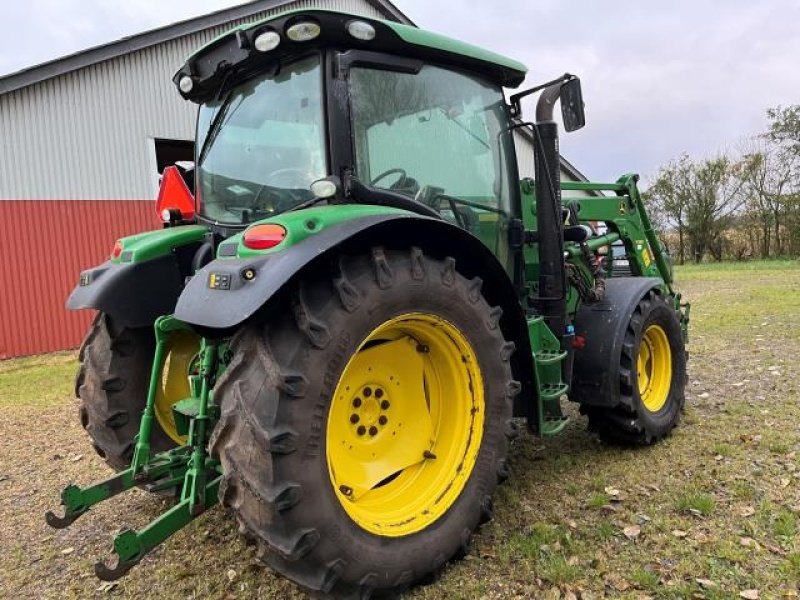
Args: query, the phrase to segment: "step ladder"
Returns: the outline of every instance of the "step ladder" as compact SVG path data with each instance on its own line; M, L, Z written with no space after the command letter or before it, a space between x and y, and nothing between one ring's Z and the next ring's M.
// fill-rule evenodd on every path
M562 431L570 419L562 414L560 398L569 391L569 385L562 381L562 365L567 356L567 352L560 349L558 341L540 315L528 319L529 335L533 349L532 353L538 390L538 400L537 405L540 427L540 434L544 437L554 436Z

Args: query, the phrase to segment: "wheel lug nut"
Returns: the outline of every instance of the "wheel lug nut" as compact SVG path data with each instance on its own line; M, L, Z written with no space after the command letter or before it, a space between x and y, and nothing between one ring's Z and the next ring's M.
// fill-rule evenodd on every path
M372 391L370 387L365 387L363 391L363 393L365 397L369 397L372 395Z
M369 434L374 437L378 432L377 428L375 426L371 426L369 429Z
M382 425L386 425L387 421L388 423L388 419L385 415L381 415L379 418L379 424Z
M421 353L426 354L430 351L428 346L423 344L419 344L416 348L417 352Z
M352 488L349 488L351 487L344 485L340 485L339 489L342 494L346 496L351 496L353 492Z
M380 388L379 388L375 390L375 396L378 400L379 399L383 396L384 393L382 389Z
M388 400L383 400L380 405L382 410L387 410L390 406L390 404Z
M362 403L361 399L358 397L356 397L353 401L353 406L356 408L360 407Z
M360 425L357 430L357 434L360 436L363 436L366 432L366 430L365 426L361 425Z
M353 425L354 424L358 423L360 419L358 415L356 414L352 414L350 417L350 421Z

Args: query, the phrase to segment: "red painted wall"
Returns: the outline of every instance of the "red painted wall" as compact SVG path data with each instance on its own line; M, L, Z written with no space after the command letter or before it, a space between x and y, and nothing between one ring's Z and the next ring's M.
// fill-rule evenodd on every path
M95 311L67 311L64 306L68 295L77 282L80 271L107 260L116 238L160 227L153 201L59 201L53 200L31 201L0 200L0 359L72 348L79 346Z

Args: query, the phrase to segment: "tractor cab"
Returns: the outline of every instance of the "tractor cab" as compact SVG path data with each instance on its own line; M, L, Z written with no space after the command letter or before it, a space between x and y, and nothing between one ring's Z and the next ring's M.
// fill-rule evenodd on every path
M196 151L196 184L199 221L228 233L282 213L318 203L358 203L394 206L448 221L474 234L498 255L506 254L508 220L518 212L519 190L510 111L503 94L503 85L516 85L524 78L525 67L511 60L407 26L324 11L302 11L234 30L195 53L174 78L184 97L200 104L197 122Z

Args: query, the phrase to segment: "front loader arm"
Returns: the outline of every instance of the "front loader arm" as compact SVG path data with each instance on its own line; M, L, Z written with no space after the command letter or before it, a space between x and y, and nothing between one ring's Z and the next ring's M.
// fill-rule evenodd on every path
M609 234L590 239L587 243L593 251L621 239L625 245L629 259L633 264L635 274L650 277L658 277L662 279L668 293L675 294L672 285L672 274L660 243L653 228L637 186L638 175L628 174L618 179L616 183L570 182L562 182L562 190L567 191L615 191L615 196L594 197L590 198L564 197L564 206L574 205L581 222L605 222L610 232ZM580 249L576 244L566 248L571 257L577 257Z
M590 197L564 197L564 205L575 209L582 223L605 222L609 230L606 234L590 238L585 244L593 252L619 241L624 243L633 274L644 277L654 277L661 280L660 288L670 299L675 309L680 312L684 340L688 339L689 303L681 303L681 294L674 290L672 270L663 246L657 236L641 197L637 184L639 177L635 174L628 174L619 178L616 183L572 182L562 182L562 190L569 191L615 192L613 196ZM577 244L566 244L565 251L569 260L578 263L581 259L581 247Z

